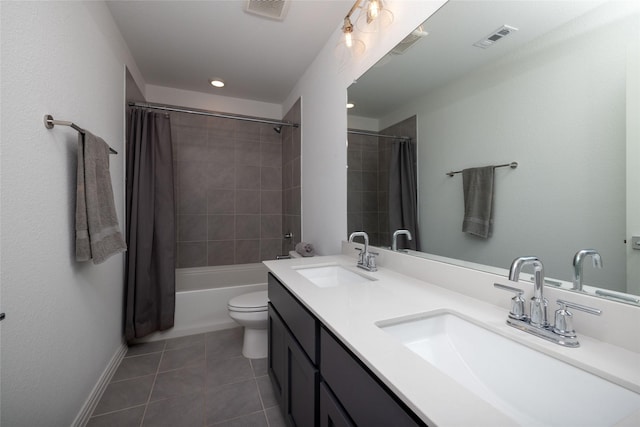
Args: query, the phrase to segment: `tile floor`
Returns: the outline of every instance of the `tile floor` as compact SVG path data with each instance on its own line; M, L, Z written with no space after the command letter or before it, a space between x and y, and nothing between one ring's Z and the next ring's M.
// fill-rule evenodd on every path
M206 426L235 427L280 427L285 425L273 393L267 371L267 359L247 359L242 356L242 328L226 330L136 345L130 347L89 420L88 427L139 427L143 426L202 427Z

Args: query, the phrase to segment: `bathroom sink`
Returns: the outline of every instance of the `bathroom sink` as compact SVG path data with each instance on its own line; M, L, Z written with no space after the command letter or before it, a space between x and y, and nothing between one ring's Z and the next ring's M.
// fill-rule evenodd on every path
M296 271L317 286L322 288L343 285L354 284L372 281L374 279L350 270L341 266L336 264L337 265L321 265L295 268Z
M451 312L439 312L410 318L388 320L376 323L377 326L441 371L498 409L517 420L519 424L528 426L551 425L574 426L611 426L640 409L640 395L624 388L490 331Z

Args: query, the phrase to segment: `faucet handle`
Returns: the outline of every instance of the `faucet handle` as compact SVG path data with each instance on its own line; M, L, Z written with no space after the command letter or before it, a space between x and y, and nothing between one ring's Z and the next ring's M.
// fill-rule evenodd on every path
M598 309L574 303L559 299L556 303L561 306L555 313L555 320L553 330L553 332L562 336L574 338L576 335L572 320L573 314L566 309L569 308L576 309L594 315L599 315L603 312Z
M512 304L511 309L509 313L509 317L514 319L521 320L526 319L525 310L525 301L522 296L524 292L522 289L517 288L497 283L494 283L494 287L503 290L516 293L516 295L512 299Z
M368 270L373 272L377 271L376 258L374 257L380 253L374 252L368 252L368 257L367 257L365 262Z

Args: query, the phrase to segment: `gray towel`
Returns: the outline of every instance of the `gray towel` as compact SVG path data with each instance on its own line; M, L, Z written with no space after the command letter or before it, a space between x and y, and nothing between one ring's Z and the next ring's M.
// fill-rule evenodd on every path
M76 220L76 261L86 261L93 258L93 264L100 264L112 255L126 250L126 245L119 228L109 170L109 146L100 138L87 132L78 134L77 169Z
M464 210L465 208L462 231L485 239L492 235L493 225L494 174L494 166L485 167L464 169L462 172L463 178Z
M295 249L296 252L304 257L310 257L315 255L314 247L310 244L305 242L300 242L296 244Z

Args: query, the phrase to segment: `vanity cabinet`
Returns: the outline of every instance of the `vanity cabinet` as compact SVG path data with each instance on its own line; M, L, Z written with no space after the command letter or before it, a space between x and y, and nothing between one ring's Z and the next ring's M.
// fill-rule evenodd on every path
M318 426L318 390L320 378L317 363L318 322L270 273L268 281L269 302L268 313L269 317L268 328L269 349L268 354L268 369L272 384L287 424L291 426L306 427Z
M269 272L268 282L269 304L269 348L268 371L287 424L291 426L308 427L389 427L413 427L426 425L414 414L354 355Z

